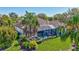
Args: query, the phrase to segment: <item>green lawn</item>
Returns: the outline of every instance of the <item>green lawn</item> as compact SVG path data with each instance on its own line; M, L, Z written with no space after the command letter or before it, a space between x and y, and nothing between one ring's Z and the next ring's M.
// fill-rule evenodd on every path
M45 41L38 45L38 51L60 51L58 50L63 51L68 50L71 46L71 42L69 37L65 42L64 40L64 42L59 39L61 38L56 38L54 39L49 39Z

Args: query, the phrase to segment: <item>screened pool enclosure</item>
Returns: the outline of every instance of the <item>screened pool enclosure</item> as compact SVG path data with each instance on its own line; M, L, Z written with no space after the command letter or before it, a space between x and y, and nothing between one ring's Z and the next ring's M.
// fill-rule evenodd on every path
M40 26L38 30L37 35L39 37L43 37L56 36L57 34L57 28L52 25L47 25L49 26Z

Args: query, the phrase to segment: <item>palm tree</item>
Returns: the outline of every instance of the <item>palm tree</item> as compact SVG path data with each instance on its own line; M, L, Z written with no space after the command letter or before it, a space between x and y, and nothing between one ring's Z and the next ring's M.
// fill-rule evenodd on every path
M23 18L22 23L26 25L25 31L27 36L30 37L28 36L32 36L32 32L34 32L34 35L37 29L38 24L37 17L35 14L36 13L31 13L26 11L26 13Z
M63 33L65 33L61 36L60 37L64 40L66 40L69 36L70 38L73 46L74 43L75 44L77 49L79 45L79 26L78 28L79 24L79 19L78 15L79 17L78 13L77 15L75 15L69 20L68 20L67 24L65 28L66 28L66 33L64 30Z
M38 30L39 24L37 18L37 16L35 16L32 20L31 24L33 28L33 34L34 36L37 32L37 28Z
M75 15L79 13L79 8L73 8L68 10L68 14L73 15Z

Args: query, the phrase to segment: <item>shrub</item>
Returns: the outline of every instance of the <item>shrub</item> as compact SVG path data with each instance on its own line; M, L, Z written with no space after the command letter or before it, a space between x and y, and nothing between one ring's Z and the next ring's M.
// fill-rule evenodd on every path
M23 42L28 40L26 38L26 37L23 33L21 36L20 34L20 38Z
M29 46L32 50L33 48L36 49L37 48L37 44L35 40L31 40L29 43Z
M23 46L26 48L27 48L28 42L23 42Z
M6 48L10 47L14 40L16 39L17 35L17 34L13 27L3 26L1 26L0 29L0 48Z

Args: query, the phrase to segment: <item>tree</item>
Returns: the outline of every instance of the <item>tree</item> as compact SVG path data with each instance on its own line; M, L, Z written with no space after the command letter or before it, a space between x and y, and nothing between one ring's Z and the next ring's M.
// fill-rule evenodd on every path
M12 12L10 14L9 12L9 17L10 17L13 23L15 23L18 18L18 15L16 13Z
M75 15L79 13L79 8L73 8L68 10L68 14L73 15Z
M2 17L1 13L0 16L0 26L3 24Z
M22 23L26 25L24 26L26 26L24 32L25 30L25 32L28 37L32 36L33 32L35 34L37 30L37 28L39 25L37 19L37 15L36 17L35 13L26 12L26 13L22 19Z
M17 34L13 27L5 26L1 26L0 29L0 48L2 49L9 48L12 44L15 39L16 41L17 35Z
M68 21L66 27L65 26L64 30L66 29L67 30L62 32L64 33L64 34L60 36L63 40L66 40L69 36L73 45L73 42L76 46L76 48L79 48L79 27L78 29L79 23L79 19L78 15L79 17L78 13L77 15L75 15L71 18L72 19ZM70 28L69 29L69 27L70 27Z
M63 22L65 20L65 16L62 14L57 14L53 16L54 20L59 20L57 21Z
M52 21L53 19L53 17L48 17L48 21Z
M1 25L3 25L7 26L8 24L8 26L12 25L12 22L10 18L6 15L2 15L1 20Z
M41 13L37 15L38 17L43 19L46 20L48 19L47 15L43 13Z
M12 12L13 13L9 13L9 16L12 18L17 18L18 16L16 13Z

